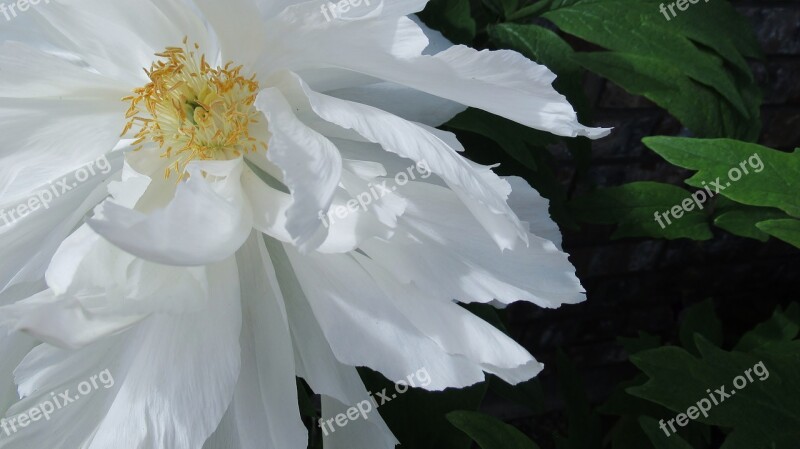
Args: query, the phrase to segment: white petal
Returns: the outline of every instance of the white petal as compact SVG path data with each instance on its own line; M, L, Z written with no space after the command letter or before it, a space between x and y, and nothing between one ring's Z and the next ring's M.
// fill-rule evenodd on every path
M365 241L372 238L389 238L397 224L397 219L405 210L405 201L392 192L387 192L386 182L367 174L359 175L355 173L361 169L369 170L363 166L367 162L347 160L342 177L342 188L337 190L337 194L326 216L322 219L324 224L329 230L327 238L316 250L322 253L344 253L356 250Z
M34 424L5 439L0 439L2 449L20 449L34 447L85 447L89 449L107 449L123 447L198 449L217 427L230 403L239 374L240 355L241 313L235 261L231 260L208 267L212 299L204 310L192 313L154 315L127 332L76 351L69 351L43 345L32 351L16 372L21 394L28 396L11 410L12 414L20 413L50 397L49 392L77 391L77 384L106 369L113 378L113 385L97 389L53 414L45 432ZM169 375L164 375L165 366L169 366Z
M298 11L315 10L316 15L310 18L310 22L319 22L324 17L320 3L314 3L307 0L273 0L265 2L263 1L259 2L264 17L270 18L282 12L284 16L293 16ZM369 8L371 13L373 11L380 17L396 17L409 15L421 11L430 0L367 0L361 5L365 8Z
M242 176L242 185L253 209L255 229L284 242L290 242L295 241L287 228L287 213L293 203L291 195L280 191L266 184L251 169L246 169Z
M26 449L36 447L58 448L63 447L84 447L104 415L115 390L110 382L99 382L100 373L107 369L111 379L102 374L104 380L119 380L119 371L114 361L123 348L116 337L105 341L101 344L75 351L61 349L45 344L41 344L28 353L14 373L21 399L7 412L7 416L16 416L42 404L49 403L53 410L48 419L41 419L23 428L18 427L17 432L0 437L0 449ZM92 375L99 388L92 389L78 399L78 383L86 381L91 382ZM73 402L67 403L61 394L68 396Z
M432 377L431 390L439 390L450 387L465 387L481 381L484 377L479 367L459 356L449 356L431 340L419 332L385 297L368 273L348 255L301 255L293 249L286 250L303 291L337 359L343 363L353 366L367 366L380 372L391 380L398 381L425 367Z
M540 237L547 239L554 243L561 250L562 237L561 232L558 226L552 219L549 212L549 201L543 197L523 179L518 177L508 177L504 179L510 184L512 191L509 197L509 205L521 219L529 224L529 232Z
M479 172L451 146L424 127L407 121L375 108L338 99L311 91L295 74L283 73L273 79L285 94L290 95L295 105L306 103L320 117L343 128L354 130L371 142L379 143L385 150L424 164L432 171L438 175L460 196L470 205L475 204L473 211L501 248L513 248L518 238L524 241L527 237L526 231L493 184L491 172Z
M568 137L583 136L598 138L607 135L610 130L599 128L588 128L579 124L575 112L564 96L551 87L556 76L545 67L534 63L518 53L508 50L490 51L486 50L480 51L459 45L432 56L421 56L413 71L406 72L412 80L405 82L409 86L496 114L530 127Z
M388 428L383 425L377 425L373 422L379 413L374 407L367 415L367 420L360 415L357 420L348 421L345 427L338 426L335 422L335 417L340 414L347 414L349 409L360 406L367 411L367 405L370 401L368 391L364 389L358 401L345 403L326 395L322 395L322 414L321 423L314 423L323 427L323 448L328 449L395 449L399 443Z
M396 115L410 121L418 122L433 126L438 126L448 121L459 113L464 111L466 107L457 103L447 100L397 84L386 82L381 82L364 86L337 89L326 92L326 94L343 99L373 106Z
M32 46L16 42L11 41L0 44L0 66L4 68L0 73L0 98L38 98L58 96L74 96L105 97L117 100L129 92L129 86L91 72L74 63L42 51Z
M0 327L0 416L5 416L5 413L11 405L19 399L13 379L13 372L29 351L38 343L31 337L24 334L18 333L6 335L6 330Z
M291 28L299 29L296 51L273 51L271 56L281 61L280 67L295 70L305 69L310 66L346 69L403 85L465 105L475 107L511 119L527 126L565 136L582 135L595 138L608 134L608 130L584 127L578 123L576 114L564 96L555 91L552 86L555 75L545 67L534 63L518 53L509 50L491 51L479 51L463 46L454 46L433 56L421 54L428 45L428 40L416 24L408 18L348 22L343 25L321 26L312 5L308 3L297 6L274 19L271 29L276 35L284 34ZM341 48L348 48L348 52L336 51Z
M429 0L377 0L377 2L380 6L380 17L392 17L407 16L422 11L425 7Z
M319 218L321 212L328 209L341 175L341 158L336 148L328 139L304 125L295 115L294 111L279 90L270 88L260 92L255 104L266 115L272 135L266 157L282 170L284 182L291 192L294 202L287 212L287 228L301 248L311 249L319 245L325 237L325 231Z
M47 273L47 278L51 288L22 301L0 308L2 314L1 323L15 330L24 331L56 346L73 348L82 347L127 329L153 313L162 312L188 313L208 306L207 283L203 269L164 266L137 259L108 243L84 225L64 242L55 255Z
M118 248L94 232L87 225L83 225L65 241L54 256L47 272L48 284L55 295L77 299L96 316L105 315L137 315L164 312L184 313L199 310L207 306L208 290L205 267L175 267L162 265L138 258Z
M155 58L154 53L163 51L167 46L180 46L184 36L197 43L210 54L217 54L200 16L189 7L187 2L173 1L168 2L149 0L119 0L112 3L104 0L59 0L36 8L36 13L40 14L58 34L50 37L76 53L91 66L106 76L126 82L131 88L141 86L148 80L142 69L149 68Z
M90 210L107 196L106 184L108 175L115 172L121 161L121 154L114 154L109 157L108 173L92 177L82 183L78 182L74 173L48 188L31 192L29 197L0 205L0 246L2 253L0 257L0 293L12 285L22 282L32 282L41 279L53 254L62 241L79 223ZM38 208L19 219L20 214L11 215L23 203ZM38 200L38 204L31 204L31 198Z
M438 127L466 109L463 105L398 84L378 81L357 73L335 69L318 70L304 71L301 76L314 90L339 98L373 106L408 120ZM424 31L430 42L423 54L434 54L453 46L441 33L426 26L415 16L410 17ZM338 85L331 85L331 78L337 78L341 80Z
M219 39L223 59L218 61L222 66L229 61L234 61L236 65L243 65L246 69L252 67L261 52L266 41L263 19L255 1L251 0L227 0L223 2L216 0L195 0L203 15L210 23Z
M391 198L383 197L375 199L369 191L371 186L349 170L353 167L354 161L345 161L346 168L342 174L342 184L354 187L337 189L328 213L318 217L328 230L326 239L315 251L322 252L348 252L356 249L362 241L377 236L389 237L391 234L388 228L396 226L396 218L401 215L404 208L404 202L395 196ZM251 170L246 170L243 174L243 187L254 210L254 227L264 233L281 241L290 243L294 241L288 230L286 215L292 204L292 199L290 195L268 185ZM362 195L361 200L370 202L363 208L353 200L358 200L357 195ZM336 215L338 211L343 217ZM365 200L364 195L370 195Z
M232 407L229 411L235 420L241 449L306 449L308 436L299 411L295 374L294 355L286 311L273 268L262 237L254 232L237 255L242 289L243 313L245 317L242 339L243 361L242 371Z
M14 331L25 332L42 341L64 348L79 348L105 337L118 333L128 328L143 318L143 316L108 316L94 317L85 309L79 300L64 298L58 298L50 291L46 291L25 301L0 308L3 313L3 318L0 322L4 327L9 327Z
M82 170L91 178L105 177L109 155L119 140L119 134L124 124L124 111L118 98L55 98L0 98L0 131L4 138L4 145L0 152L0 194L4 203L13 199L25 199L37 193L34 189L48 190L55 185L60 193L63 189L59 183L71 173ZM69 189L80 184L74 179L69 179Z
M495 372L498 368L509 372L501 372L501 378L514 383L529 379L541 371L541 364L537 363L529 353L516 342L491 325L452 302L433 297L411 285L402 286L372 260L356 253L354 257L362 267L370 273L383 292L414 326L438 344L450 354L463 355L489 372ZM504 376L510 374L521 367L526 371L533 366L536 370L528 377L509 379Z
M294 343L297 374L305 380L317 394L323 395L323 417L329 417L331 401L335 401L342 405L354 406L362 401L369 399L370 395L354 367L342 364L335 357L294 274L291 264L281 243L267 237L266 242L283 293L288 300L286 304L290 328L295 336ZM381 417L379 413L371 413L363 426L359 424L357 433L360 441L366 443L360 446L346 446L350 441L346 433L337 436L333 434L327 439L326 444L342 444L349 449L394 449L398 442Z
M549 240L529 234L530 245L500 252L485 234L478 222L474 220L456 195L444 188L430 184L410 183L397 191L410 202L395 235L390 241L371 240L362 245L362 250L370 257L384 266L400 281L406 283L413 282L423 291L429 292L442 300L457 299L463 302L489 302L495 299L507 303L523 300L545 307L557 307L565 303L575 303L585 300L584 291L566 254L561 251Z
M315 392L328 395L345 402L354 397L364 386L357 374L341 368L341 363L336 360L320 326L315 317L300 285L282 243L270 238L265 238L270 257L279 282L282 295L288 299L285 303L295 350L297 375L306 380Z
M95 217L87 221L94 230L122 249L145 259L168 265L198 266L222 260L232 255L244 243L252 228L252 210L242 191L241 176L244 165L241 159L227 161L193 161L186 167L191 177L180 184L172 201L166 208L155 211L148 215L108 201L102 204L95 212Z
M86 262L92 251L96 250L101 241L101 237L84 224L63 241L53 256L45 274L48 287L57 295L66 293L76 280L76 276L81 265ZM103 258L98 265L108 269L109 259ZM105 271L104 276L108 276L109 272Z
M266 76L277 71L288 70L299 71L312 68L338 68L348 70L351 60L365 56L372 57L379 53L382 60L398 58L415 58L421 54L430 43L420 28L408 18L396 19L347 21L335 20L327 23L320 11L321 3L306 2L289 8L266 24L269 41L282 43L278 46L268 46L263 57L264 62L257 67L257 72ZM326 39L341 42L347 42L346 46L340 47L334 42L322 42ZM334 50L338 57L327 56L323 53ZM368 71L353 70L372 76ZM334 61L340 58L345 58L344 63ZM286 40L285 35L292 35L293 39ZM340 48L347 48L348 52L342 52ZM395 80L376 76L387 81Z
M212 298L209 309L196 314L153 316L130 336L135 349L123 360L119 391L88 449L103 449L115 447L167 447L177 449L195 449L201 447L217 427L229 405L239 376L240 360L239 343L242 319L235 262L231 260L208 267ZM169 375L165 376L163 370L164 366L170 366Z
M423 54L430 55L434 55L453 46L453 43L448 40L442 33L429 27L416 15L408 16L422 30L429 41L428 47L424 50Z

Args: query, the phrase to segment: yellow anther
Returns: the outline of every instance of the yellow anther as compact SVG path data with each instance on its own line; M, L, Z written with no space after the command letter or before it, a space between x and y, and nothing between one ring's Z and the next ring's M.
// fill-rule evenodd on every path
M134 95L128 96L122 100L131 103L126 115L128 121L122 134L126 134L136 127L137 131L133 145L139 145L148 140L158 145L163 151L160 156L171 162L165 172L166 177L176 174L179 180L186 179L185 166L193 160L223 160L237 157L248 152L256 151L257 144L266 149L266 144L251 136L249 125L264 119L253 105L259 90L255 75L246 78L241 75L243 67L229 62L223 67L212 68L202 53L198 58L194 51L189 51L187 45L188 39L183 39L184 47L169 47L155 56L164 59L155 61L149 69L144 69L150 81L144 86L133 91Z

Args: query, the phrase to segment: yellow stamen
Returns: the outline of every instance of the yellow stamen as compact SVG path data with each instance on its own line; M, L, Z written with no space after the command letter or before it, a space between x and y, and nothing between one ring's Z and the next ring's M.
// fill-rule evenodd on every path
M260 87L254 75L247 78L241 75L243 67L229 62L223 67L211 68L204 55L197 56L194 51L189 51L186 37L183 41L184 47L169 47L155 56L164 59L155 61L149 69L143 69L150 80L148 84L133 91L133 95L122 98L131 105L126 113L127 123L121 135L125 135L133 129L137 130L134 146L142 144L148 140L156 144L163 151L160 156L170 161L164 177L176 174L179 180L186 179L185 166L193 160L224 160L234 158L268 145L249 135L250 124L260 122L261 116L253 105Z

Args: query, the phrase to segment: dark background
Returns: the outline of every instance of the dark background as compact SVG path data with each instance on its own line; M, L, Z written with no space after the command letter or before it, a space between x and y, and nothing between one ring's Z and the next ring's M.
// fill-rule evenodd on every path
M592 404L601 404L617 384L633 377L636 372L616 337L634 337L641 331L660 336L666 342L676 342L679 318L686 307L711 297L723 324L727 345L759 322L768 318L778 305L797 300L800 287L800 251L772 238L767 244L734 236L714 228L715 238L708 241L634 239L610 240L611 227L583 225L579 231L564 230L564 248L569 252L589 297L586 303L547 311L528 304L515 304L505 313L511 334L547 366L540 378L544 392L546 415L533 417L529 411L499 398L490 398L484 410L527 432L537 443L555 430L565 431L564 403L557 386L556 353L563 349L583 378ZM615 128L609 137L593 143L592 162L587 181L576 184L575 195L594 187L612 187L635 181L650 180L682 185L690 173L671 165L641 144L642 137L653 135L689 135L676 120L644 98L633 96L607 81L590 75L585 84L595 109L594 125ZM737 8L752 24L766 57L764 61L751 63L764 95L762 111L763 128L759 144L788 151L800 146L800 1L750 1L737 3ZM576 166L567 151L554 150L560 180L566 185L572 184ZM507 170L513 174L520 166Z

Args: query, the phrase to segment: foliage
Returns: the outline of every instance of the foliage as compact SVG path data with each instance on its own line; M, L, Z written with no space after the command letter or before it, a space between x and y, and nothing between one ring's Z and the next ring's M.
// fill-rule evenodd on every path
M468 109L442 127L457 134L471 160L487 164L500 163L500 173L524 177L550 201L552 215L564 229L586 224L614 226L613 238L636 238L710 240L720 231L764 242L773 237L800 248L800 151L789 153L755 144L760 132L760 93L747 61L761 57L760 49L746 22L727 0L693 3L690 10L667 20L660 10L660 0L431 0L419 18L455 43L481 48L514 50L558 74L554 87L571 101L583 123L591 125L593 112L583 84L588 72L608 80L629 93L647 98L682 123L686 137L646 137L642 143L669 164L692 172L683 186L647 181L593 190L575 199L573 193L585 179L591 163L591 143L585 138L569 139L534 130L478 110ZM618 384L604 404L593 404L584 388L584 377L563 352L555 365L563 413L545 405L543 385L536 379L513 387L491 376L482 384L460 391L428 392L413 390L380 411L405 448L469 449L533 449L541 447L563 449L681 449L721 447L725 449L792 448L800 438L800 339L800 307L778 308L772 317L731 343L710 299L683 310L681 325L669 343L649 334L618 339L629 355L631 378ZM708 390L727 385L760 362L769 370L769 378L755 381L669 437L659 426L708 396ZM526 412L510 425L479 410L487 397L513 404ZM551 418L555 414L566 424L549 433L535 432L535 442L516 428ZM472 304L467 308L504 331L503 312ZM555 153L570 154L574 176L566 181L555 165ZM372 392L389 385L379 374L363 369L361 375ZM320 418L311 398L304 397L303 412L311 421ZM673 210L680 212L665 226L655 218ZM319 447L319 432L312 432L312 447ZM736 180L730 175L733 168L742 173Z
M684 449L713 447L712 436L723 439L722 449L757 448L792 449L800 437L800 342L800 308L796 303L785 309L778 308L771 318L742 336L733 349L726 350L719 347L722 331L711 301L706 301L687 309L679 331L683 346L663 346L650 334L624 340L623 344L631 353L631 362L643 372L629 382L623 383L605 404L593 410L587 401L581 377L564 354L559 356L559 379L567 406L568 428L567 435L551 435L552 441L558 449L589 449L609 446L615 449ZM479 413L458 411L447 416L450 422L473 438L482 449L506 448L533 448L540 447L496 419ZM708 406L705 416L700 412L682 428L674 418L697 404L704 399ZM600 434L599 417L601 413L613 417L616 421L607 435ZM667 433L659 426L671 419L679 433ZM715 405L709 397L720 398L727 395Z
M644 144L676 166L700 171L686 183L697 190L718 177L726 184L728 171L756 153L767 167L763 173L750 174L728 185L704 205L700 204L683 214L673 225L655 220L655 216L685 202L694 191L648 181L608 188L571 200L572 193L591 165L590 143L584 138L571 139L549 135L478 110L466 110L444 126L457 133L467 148L467 155L481 162L502 164L500 170L523 176L551 202L551 214L565 228L575 228L579 222L617 226L612 238L638 237L704 240L712 239L714 228L765 242L771 236L798 247L800 239L800 223L794 222L798 212L796 191L800 182L799 156L753 144L760 131L760 93L747 60L763 57L750 27L728 1L698 2L691 9L667 20L658 0L431 0L421 18L454 42L480 47L512 49L537 62L545 65L558 75L555 86L576 108L582 121L591 121L592 112L582 84L587 71L606 78L632 94L645 96L677 118L695 138L647 137ZM553 167L552 148L567 148L574 158L575 175L567 187Z
M710 223L736 235L764 241L773 236L800 248L800 197L796 194L800 189L800 151L786 153L755 144L726 139L708 139L665 137L648 137L642 140L651 149L676 166L698 171L685 182L696 189L693 193L668 184L641 182L603 189L572 201L571 206L582 222L619 225L614 238L640 236L671 239L678 238L705 240L711 238ZM692 209L668 225L656 223L655 215L681 205L685 200ZM692 201L692 193L697 194L698 201Z

